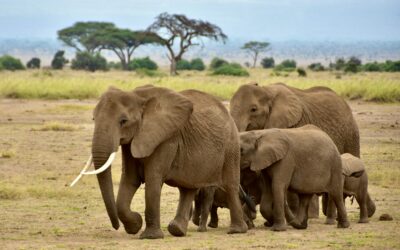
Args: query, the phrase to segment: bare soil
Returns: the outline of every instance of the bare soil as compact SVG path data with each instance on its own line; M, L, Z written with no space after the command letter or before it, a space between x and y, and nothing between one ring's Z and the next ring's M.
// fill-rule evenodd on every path
M196 232L196 226L190 223L186 237L174 237L169 234L166 227L175 214L178 198L178 190L165 185L162 192L161 203L161 222L165 238L160 240L139 240L137 235L127 235L121 227L118 231L113 230L107 216L95 176L85 176L74 188L67 187L82 168L90 153L91 139L93 129L92 110L95 104L95 100L83 101L72 100L64 101L43 101L3 99L0 104L0 249L53 249L57 248L76 249L121 249L125 248L154 249L218 249L269 248L282 249L293 248L308 249L313 248L330 249L400 249L400 122L400 104L379 104L354 101L350 103L360 129L362 159L365 161L370 178L370 193L378 209L368 224L358 224L359 209L355 201L352 205L348 199L346 204L351 226L347 229L339 229L335 226L323 225L324 217L310 220L308 230L298 230L288 227L286 232L273 232L264 227L261 215L255 221L256 228L240 235L227 235L229 218L227 209L219 209L220 224L218 229L209 228L205 233ZM144 184L133 199L132 209L144 215ZM117 193L121 164L119 155L113 167L114 189ZM379 221L379 216L386 213L393 217L393 221ZM56 123L58 129L43 129L49 122Z

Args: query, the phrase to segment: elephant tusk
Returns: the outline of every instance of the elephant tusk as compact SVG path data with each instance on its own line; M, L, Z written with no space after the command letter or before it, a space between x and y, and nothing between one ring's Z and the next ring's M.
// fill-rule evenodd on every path
M87 172L84 171L80 172L84 175L95 175L103 172L108 169L111 165L111 164L114 160L116 156L116 152L112 152L114 153L111 153L108 159L105 164L101 167L99 169Z
M80 173L74 180L70 185L70 187L74 186L79 180L82 176L83 174L90 165L92 164L93 160L92 155L90 155L90 156L84 167L81 171Z

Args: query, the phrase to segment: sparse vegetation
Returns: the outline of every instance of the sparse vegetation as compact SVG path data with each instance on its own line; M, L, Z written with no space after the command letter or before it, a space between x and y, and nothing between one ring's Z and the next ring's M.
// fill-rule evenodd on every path
M0 69L8 70L12 71L19 70L24 70L25 68L21 61L18 59L8 55L5 55L0 57Z
M40 127L38 128L34 128L31 130L36 131L74 131L79 129L79 127L75 125L66 123L59 122L53 121L55 122L47 122Z
M324 71L325 69L325 68L322 64L318 62L319 63L313 63L308 66L309 69L313 71Z

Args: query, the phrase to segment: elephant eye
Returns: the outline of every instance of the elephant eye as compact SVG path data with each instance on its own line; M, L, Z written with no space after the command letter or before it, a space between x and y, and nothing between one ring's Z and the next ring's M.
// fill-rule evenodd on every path
M253 107L249 110L253 113L257 111L257 107Z
M125 118L121 118L119 123L120 123L121 128L124 124L126 124L128 120Z

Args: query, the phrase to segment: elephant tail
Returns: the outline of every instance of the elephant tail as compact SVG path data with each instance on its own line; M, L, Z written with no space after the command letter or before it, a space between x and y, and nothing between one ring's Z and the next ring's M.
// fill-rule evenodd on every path
M375 204L371 198L368 192L367 195L367 203L368 213L368 217L372 217L375 212L376 208Z
M307 228L307 224L299 223L297 219L293 214L286 200L285 202L284 208L285 210L285 216L287 223L291 225L293 228L298 229L305 229Z
M247 194L246 193L243 189L241 185L239 185L240 193L242 198L246 204L250 209L252 212L256 213L256 205L252 198Z

